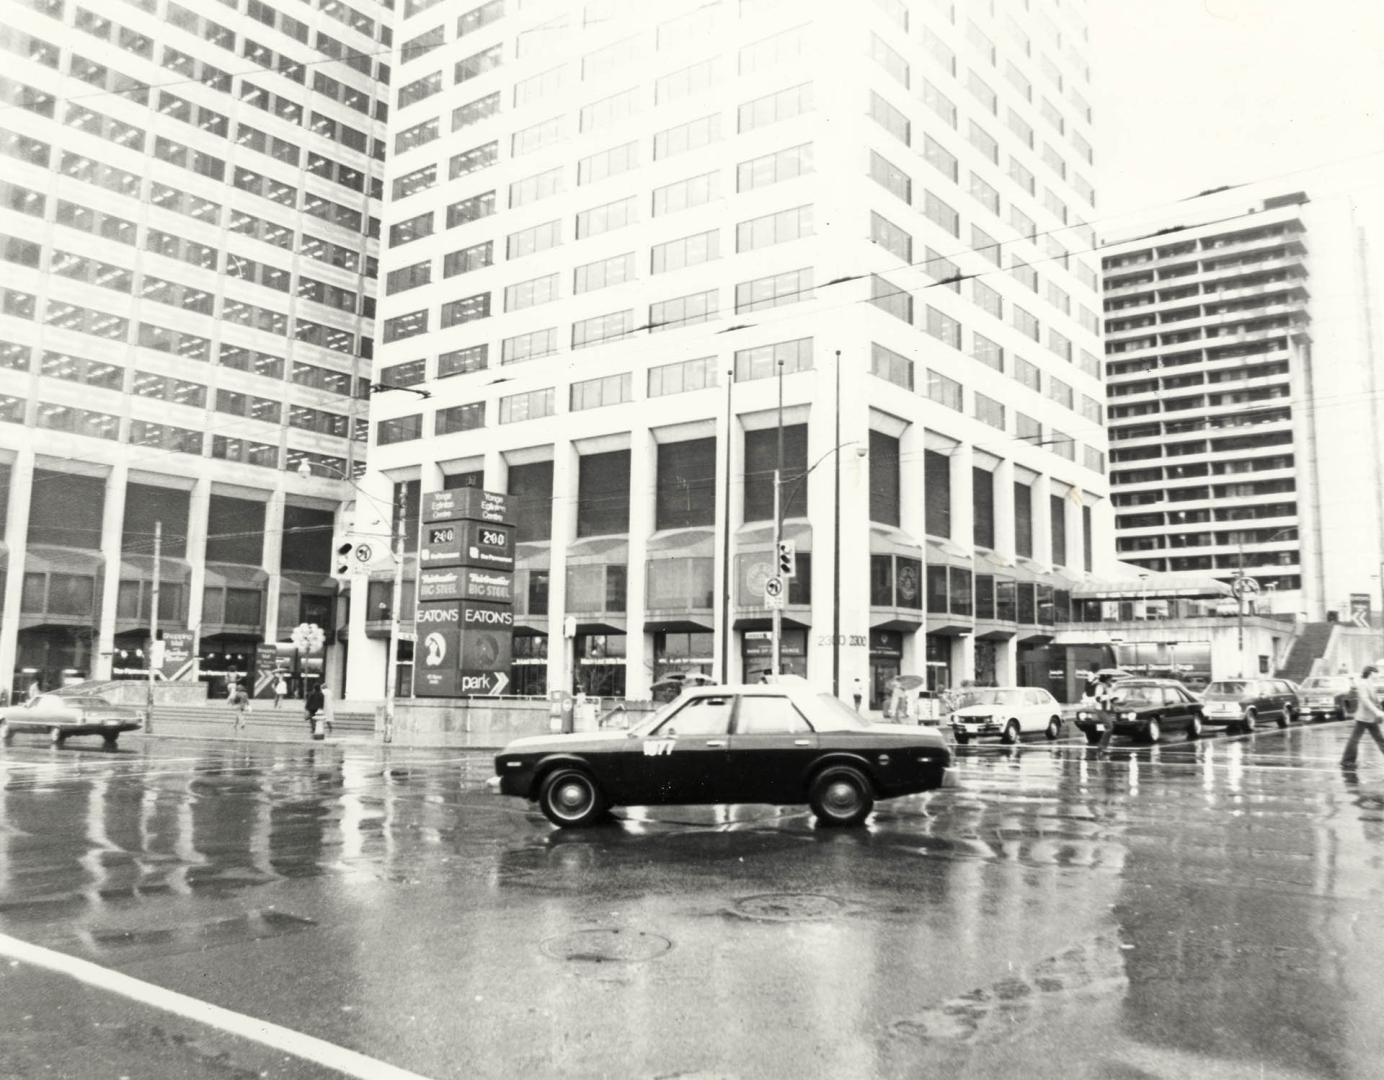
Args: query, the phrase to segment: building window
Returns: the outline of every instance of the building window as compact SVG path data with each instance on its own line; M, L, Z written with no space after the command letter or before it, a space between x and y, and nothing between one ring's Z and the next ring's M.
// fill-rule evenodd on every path
M900 485L900 443L898 439L873 429L869 433L869 517L871 521L898 527L900 523L901 490Z
M633 325L633 313L632 308L575 322L572 326L572 349L578 349L601 344L607 341L623 338L630 333Z
M716 318L718 313L718 289L706 291L653 304L649 308L649 326L652 331L671 329L710 321Z
M704 205L719 197L719 178L717 173L713 172L693 177L654 189L652 203L652 212L655 217Z
M787 375L799 371L810 370L813 366L813 339L809 337L741 350L735 352L734 373L735 381L740 382L776 376L781 363L783 373Z
M377 422L377 445L386 445L419 439L422 435L422 413L384 420Z
M499 403L499 424L507 424L546 417L554 414L554 389L550 387L544 389L502 397Z
M557 351L557 327L551 327L503 339L501 343L501 365L516 363L551 355Z
M1030 485L1017 480L1013 486L1015 549L1017 555L1026 558L1032 558L1034 553L1032 506L1032 489Z
M870 176L876 182L906 203L911 204L911 178L900 169L872 150L870 160Z
M632 400L632 374L627 372L614 375L579 381L571 384L569 408L572 412L580 411L628 402Z
M811 268L801 269L736 284L736 314L745 314L811 299L813 295L813 273Z
M634 253L630 252L576 267L574 274L574 294L589 292L626 282L634 278L635 258Z
M485 402L477 402L439 409L435 415L435 434L439 436L483 428L485 421Z
M577 537L628 533L629 525L629 504L630 450L582 455L579 459L577 510Z
M872 211L870 215L871 237L872 242L882 247L906 263L912 263L912 238L910 234L877 213Z
M925 530L928 535L944 538L951 538L951 464L948 455L932 450L924 450L924 496Z
M973 414L975 418L1001 431L1005 430L1005 407L1001 402L976 392L973 396Z
M444 328L490 317L490 294L487 292L463 298L443 304L441 309L440 326Z
M743 134L774 123L793 118L814 108L812 83L804 83L765 96L740 105L738 111L738 131Z
M925 312L925 331L931 336L958 350L961 348L961 326L959 322L943 312L928 305Z
M876 343L871 344L871 370L873 374L912 392L913 386L913 362L908 358Z
M706 357L656 366L648 370L648 397L656 397L713 387L717 385L716 357Z
M813 172L813 148L809 142L740 163L737 167L737 191L743 192L774 184Z
M701 264L719 258L719 232L715 229L655 245L651 248L651 261L650 272L656 274L680 269Z
M773 475L777 466L778 428L767 428L744 432L744 469L743 512L745 522L763 521L771 518L773 503ZM783 477L800 477L807 469L807 424L797 424L783 427ZM807 513L807 483L788 482L780 487L783 518L805 517Z

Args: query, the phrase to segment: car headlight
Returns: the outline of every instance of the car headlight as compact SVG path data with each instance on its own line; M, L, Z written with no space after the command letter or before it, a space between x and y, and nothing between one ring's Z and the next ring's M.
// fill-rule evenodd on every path
M1084 711L1077 713L1077 720L1088 721L1092 719L1092 716L1089 712Z
M1130 722L1137 720L1137 714L1132 711L1122 713L1120 718L1125 721Z

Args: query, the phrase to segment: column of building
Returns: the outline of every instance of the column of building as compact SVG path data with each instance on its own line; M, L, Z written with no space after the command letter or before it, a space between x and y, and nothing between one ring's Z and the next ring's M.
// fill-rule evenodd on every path
M30 507L33 489L35 455L30 447L20 447L11 466L9 495L6 515L4 539L8 550L2 612L0 616L0 678L6 700L12 699L15 692L26 688L13 686L18 650L18 634L20 629Z
M1013 496L1015 476L1014 463L1010 457L1000 458L994 474L995 554L1005 563L1014 564L1016 557L1014 500ZM1018 684L1017 633L1011 632L997 644L995 677L998 684L1002 686Z
M974 450L970 443L958 442L950 455L951 513L951 541L974 553ZM974 634L952 637L950 662L953 681L958 685L975 677ZM975 566L973 561L972 570L974 575Z
M576 538L577 508L575 497L579 467L577 451L569 438L555 439L553 450L553 466L549 584L547 685L550 690L571 691L574 683L575 661L571 654L575 646L567 634L567 556L569 548Z
M92 659L92 677L99 680L111 679L115 644L115 632L121 572L123 530L128 482L128 464L118 461L112 467L106 478L101 534L99 544L104 563L97 629L97 642Z
M644 633L644 617L646 609L647 559L647 541L655 529L657 447L648 426L635 425L631 433L631 448L629 486L628 558L626 573L626 697L643 699L650 696L653 661L651 636Z

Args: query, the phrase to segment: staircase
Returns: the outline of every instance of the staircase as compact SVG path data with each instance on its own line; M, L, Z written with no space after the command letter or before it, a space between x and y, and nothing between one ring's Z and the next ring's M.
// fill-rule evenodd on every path
M1276 677L1299 683L1311 675L1315 662L1326 654L1336 624L1327 622L1313 622L1304 625L1301 633L1292 646L1285 661L1276 673Z
M308 734L307 724L301 701L287 701L276 711L270 702L257 702L243 716L244 730L250 731ZM153 714L155 731L169 732L171 728L159 726L168 722L207 725L223 728L228 733L234 730L237 714L232 708L220 704L201 706L156 705ZM337 736L374 737L375 717L373 713L338 710L333 714L333 734Z

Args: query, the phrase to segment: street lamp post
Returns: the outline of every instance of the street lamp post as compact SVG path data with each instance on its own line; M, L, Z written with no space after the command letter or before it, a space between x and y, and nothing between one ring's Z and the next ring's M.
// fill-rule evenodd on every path
M778 359L777 364L777 442L773 489L773 571L776 576L782 571L779 565L782 536L782 522L783 510L781 486L784 462L783 433L783 359ZM777 677L781 672L782 605L784 598L781 592L772 611L772 630L771 673Z

